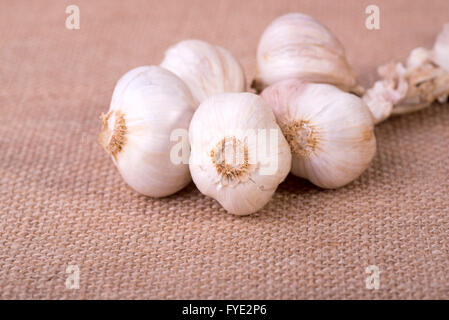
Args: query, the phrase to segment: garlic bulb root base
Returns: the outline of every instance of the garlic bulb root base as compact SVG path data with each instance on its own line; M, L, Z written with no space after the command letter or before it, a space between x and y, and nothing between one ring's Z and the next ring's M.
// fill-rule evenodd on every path
M117 155L121 150L126 143L126 135L127 129L124 114L119 110L115 112L115 116L114 127L111 131L108 126L108 121L113 113L111 110L105 116L103 112L101 116L102 122L102 127L101 131L99 135L99 141L106 152L108 152L115 160Z
M252 170L249 161L248 147L247 143L238 139L235 136L223 138L210 152L211 161L212 161L220 178L222 185L235 184L241 182L247 181ZM231 155L230 159L226 155Z
M311 155L317 147L318 141L316 129L308 120L299 120L297 121L291 121L285 124L281 124L281 129L286 139L290 146L293 155L300 156L307 156Z

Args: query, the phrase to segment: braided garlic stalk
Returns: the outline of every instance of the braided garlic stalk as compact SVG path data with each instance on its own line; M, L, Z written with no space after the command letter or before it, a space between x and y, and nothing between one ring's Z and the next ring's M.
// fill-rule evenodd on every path
M448 101L449 89L449 24L446 24L441 32L438 36L432 50L430 50L420 47L416 48L410 53L405 66L401 63L389 63L378 68L378 72L381 78L381 80L375 82L372 88L368 89L363 98L373 114L376 123L383 121L392 115L405 114L423 109L429 106L435 101L442 103Z

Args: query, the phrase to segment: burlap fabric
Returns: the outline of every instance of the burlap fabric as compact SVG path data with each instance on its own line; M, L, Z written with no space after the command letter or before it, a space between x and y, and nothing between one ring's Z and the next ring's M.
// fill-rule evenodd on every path
M311 14L331 28L344 44L349 58L364 85L373 83L376 66L393 58L404 59L415 46L431 46L437 33L449 18L449 1L376 1L380 8L380 30L370 31L365 28L365 8L369 1L92 1L2 1L0 8L0 297L4 299L26 298L96 298L261 298L278 299L331 298L449 298L449 178L449 105L437 105L422 112L389 120L377 127L378 152L371 166L358 180L339 190L322 190L303 180L291 176L280 186L273 199L261 212L248 217L235 217L227 214L215 201L200 194L193 184L175 195L161 199L152 199L136 194L123 182L112 162L96 141L100 125L99 114L107 110L115 82L128 70L139 65L159 64L167 46L186 38L199 38L228 48L242 63L250 80L255 74L255 52L259 36L267 24L278 15L293 11ZM76 3L80 9L80 30L65 29L66 7ZM376 264L380 271L380 289L367 290L365 267ZM78 265L80 270L80 289L66 289L67 265Z

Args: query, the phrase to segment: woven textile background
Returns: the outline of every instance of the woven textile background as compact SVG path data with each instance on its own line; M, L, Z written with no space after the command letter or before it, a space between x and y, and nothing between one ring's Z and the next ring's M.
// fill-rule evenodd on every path
M71 298L267 298L271 299L336 298L449 298L449 105L436 105L418 113L388 120L376 128L378 151L372 165L358 180L339 190L322 190L303 180L290 176L280 186L273 199L261 212L245 218L227 215L217 202L200 194L193 184L173 196L161 199L153 199L138 195L124 183L109 157L97 143L101 112L107 111L114 84L123 73L138 65L159 64L167 46L186 38L198 38L226 47L241 61L250 82L255 72L255 53L259 36L271 20L284 13L298 11L310 14L331 28L345 46L349 60L359 74L362 85L370 85L376 78L376 67L392 59L404 60L413 47L431 45L445 22L449 22L449 4L448 0L398 1L263 1L259 0L207 1L30 1L0 0L0 298L48 298L52 299ZM380 30L365 29L365 6L374 3L380 7ZM376 264L380 270L380 290L368 290L365 286L365 267ZM80 30L67 30L65 8L72 3L80 7ZM78 265L80 269L80 289L71 291L65 287L67 265Z

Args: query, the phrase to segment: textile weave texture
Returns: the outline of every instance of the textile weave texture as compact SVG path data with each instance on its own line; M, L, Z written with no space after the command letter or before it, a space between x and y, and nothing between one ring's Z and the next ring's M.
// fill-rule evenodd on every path
M376 67L392 60L404 61L411 49L420 46L431 47L436 35L449 20L448 0L400 1L376 1L380 9L380 30L368 30L365 25L367 1L305 1L299 0L233 1L24 1L0 0L0 299L374 299L449 299L449 105L435 105L417 113L390 119L376 127L377 153L369 169L356 181L338 190L323 190L302 179L290 176L280 185L271 202L260 212L244 218L227 214L216 201L202 195L193 184L172 196L156 199L140 196L125 184L109 157L97 142L101 112L107 111L115 82L129 69L142 65L159 64L167 47L185 38L198 38L227 48L239 59L250 83L256 71L255 53L261 32L275 17L290 12L303 12L311 15L329 27L345 46L348 58L366 87L377 78ZM69 30L65 27L66 7L72 4L80 7L80 30ZM376 265L380 271L380 289L367 290L365 267ZM67 265L78 265L80 270L80 289L66 289Z

